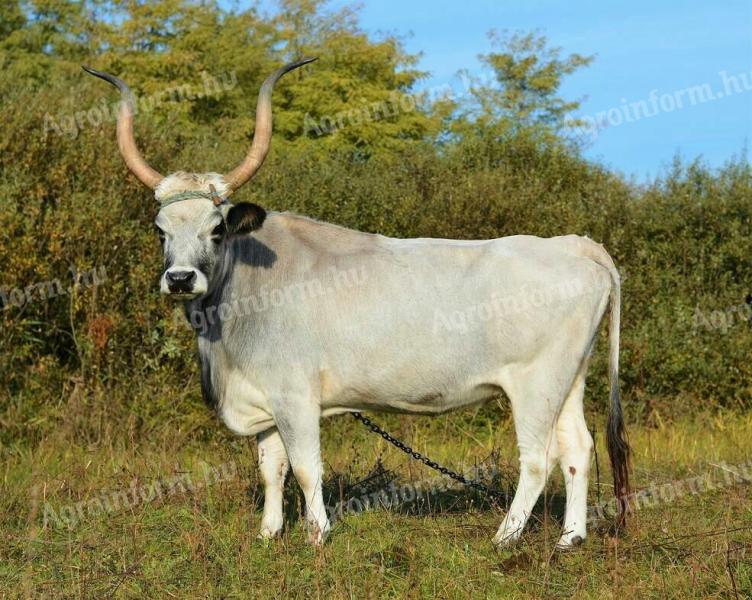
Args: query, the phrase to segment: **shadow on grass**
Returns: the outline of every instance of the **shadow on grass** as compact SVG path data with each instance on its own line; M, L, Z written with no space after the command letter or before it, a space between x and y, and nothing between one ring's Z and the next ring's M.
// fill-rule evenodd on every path
M343 471L330 470L330 475L324 482L324 500L331 520L338 520L349 515L378 510L393 514L427 517L473 512L504 512L509 509L517 481L517 470L501 461L498 452L494 451L472 468L463 472L464 476L500 493L501 497L492 496L474 488L465 486L437 472L425 467L420 468L421 477L406 478L384 466L379 458L365 476L356 476L357 465L352 463ZM566 501L565 493L549 493L539 500L531 517L529 528L534 531L542 526L546 518L551 518L560 525L563 520ZM304 513L304 498L294 478L290 476L286 481L284 501L285 522L288 527L299 521ZM263 509L263 488L254 485L247 492L256 511Z
M332 474L324 485L325 502L335 513L337 517L372 510L383 510L391 513L416 516L438 516L444 514L467 512L468 510L485 511L490 509L507 508L513 495L513 480L509 470L500 468L498 453L494 453L461 474L468 479L479 483L499 493L501 497L493 496L455 481L437 471L424 467L420 467L420 476L408 479L384 467L380 460L376 461L366 476L358 479L353 476L352 470Z

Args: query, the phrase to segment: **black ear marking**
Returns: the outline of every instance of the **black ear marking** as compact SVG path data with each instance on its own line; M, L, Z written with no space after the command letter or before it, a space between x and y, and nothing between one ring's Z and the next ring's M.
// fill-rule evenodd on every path
M252 203L243 202L234 205L229 211L226 218L227 228L228 232L232 234L242 234L249 233L260 228L266 217L266 211L261 207Z

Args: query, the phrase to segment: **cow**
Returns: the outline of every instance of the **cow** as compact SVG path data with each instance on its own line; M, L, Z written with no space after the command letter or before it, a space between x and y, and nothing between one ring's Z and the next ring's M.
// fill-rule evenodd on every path
M260 538L277 537L283 528L283 485L290 466L303 493L309 541L320 545L331 528L322 494L321 417L366 410L434 416L505 394L510 400L517 438L520 470L516 493L493 540L501 546L517 541L553 469L559 462L566 486L566 510L558 548L566 551L582 543L586 536L588 479L593 443L582 409L588 362L604 316L608 311L610 405L606 437L618 506L616 525L623 527L628 506L630 450L624 426L619 393L620 278L613 261L602 245L574 234L547 239L523 235L487 240L399 239L361 232L285 212L267 211L252 202L231 203L227 198L256 173L269 152L272 130L272 90L279 77L316 59L307 59L282 66L265 80L258 95L254 136L246 158L228 174L176 172L165 177L151 167L138 151L133 132L134 98L126 83L110 74L82 67L118 88L122 96L116 125L119 149L130 171L153 192L159 205L155 223L164 254L160 293L183 304L187 318L195 325L203 395L232 433L257 437L260 474L266 488ZM342 273L358 274L345 286L340 279Z

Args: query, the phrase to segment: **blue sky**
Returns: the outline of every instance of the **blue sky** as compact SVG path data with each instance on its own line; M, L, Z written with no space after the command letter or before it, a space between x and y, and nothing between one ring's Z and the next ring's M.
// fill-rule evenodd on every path
M361 26L371 34L392 33L403 37L407 51L423 55L419 66L432 74L422 85L428 88L446 83L461 88L456 73L463 68L479 73L478 55L491 49L486 34L490 30L538 30L566 53L596 54L593 65L569 77L561 90L566 98L586 97L579 112L602 125L591 133L586 155L639 180L654 176L667 166L678 151L686 159L702 156L710 165L719 165L745 149L752 137L752 2L748 0L721 0L713 3L696 0L634 0L630 2L523 0L514 3L503 0L430 1L426 0L367 0L361 3ZM649 109L627 123L622 106L642 101ZM688 89L695 85L712 90L713 98L696 91L693 99ZM328 5L333 8L353 3L335 0ZM275 5L272 0L261 1L262 11Z

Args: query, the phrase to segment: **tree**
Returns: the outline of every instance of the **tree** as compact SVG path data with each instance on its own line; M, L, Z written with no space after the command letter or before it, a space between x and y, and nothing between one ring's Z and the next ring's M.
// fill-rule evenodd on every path
M392 36L374 40L359 28L356 9L346 8L327 13L321 0L284 0L276 20L288 58L303 56L318 56L310 77L299 77L296 82L290 108L294 113L294 120L280 119L280 132L289 141L330 150L350 152L355 157L363 158L382 150L393 151L425 138L438 131L439 121L432 116L415 86L427 74L416 69L419 56L406 53L399 39Z
M564 130L574 124L569 115L580 106L579 100L566 100L560 96L560 87L564 77L591 63L592 57L575 54L562 57L560 48L549 47L545 37L534 33L500 34L491 30L489 37L494 51L479 57L484 66L489 70L488 77L471 76L466 70L461 73L469 88L469 101L460 110L452 127L454 133L482 132L497 137L525 133L550 141L559 138Z

